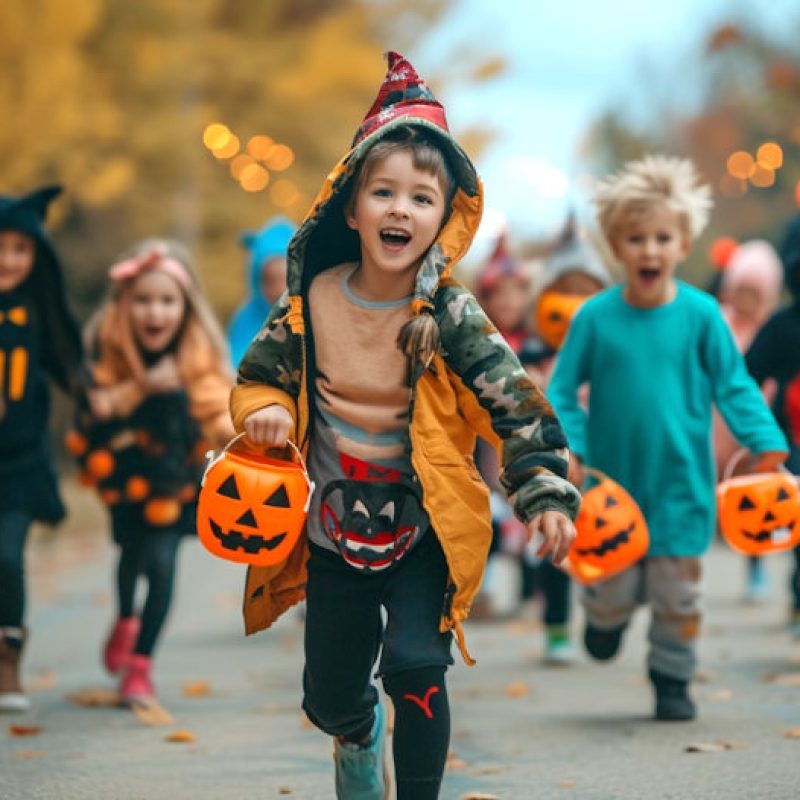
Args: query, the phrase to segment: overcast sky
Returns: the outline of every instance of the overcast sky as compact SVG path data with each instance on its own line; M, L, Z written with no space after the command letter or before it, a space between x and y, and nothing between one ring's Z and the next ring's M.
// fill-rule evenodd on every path
M696 100L696 88L679 79L689 60L697 59L708 31L743 12L771 30L787 30L787 22L800 20L799 0L670 0L661 4L640 0L456 0L447 16L409 54L422 75L446 71L454 53L473 47L478 53L502 55L510 66L500 77L478 86L447 85L445 103L451 128L455 133L474 124L490 124L499 134L477 165L486 185L487 207L503 213L513 234L537 236L559 227L569 205L583 201L576 179L583 171L576 152L589 123L610 103L626 105L636 114L647 114L648 101L640 75L648 63L653 68L653 92L669 96L670 102L689 105Z

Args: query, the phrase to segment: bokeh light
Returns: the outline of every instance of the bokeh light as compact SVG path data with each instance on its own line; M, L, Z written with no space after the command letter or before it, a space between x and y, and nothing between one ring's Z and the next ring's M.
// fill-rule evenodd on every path
M212 151L224 148L228 145L233 134L224 124L218 123L213 123L206 127L203 134L203 141L205 146Z
M755 186L759 188L770 188L775 182L775 174L774 170L765 167L760 164L756 164L749 178L750 182Z
M738 246L737 240L731 237L719 237L713 241L709 249L708 257L710 261L716 269L724 269L727 265Z
M796 206L800 209L800 180L795 184L794 198Z
M288 179L280 179L273 184L270 190L270 196L274 204L280 207L286 207L295 203L299 196L299 191L294 182Z
M244 153L243 153L236 156L230 163L230 172L232 177L237 180L240 180L244 169L250 165L255 163L252 156Z
M288 146L284 144L273 144L269 149L268 153L262 159L268 168L274 171L283 171L292 165L295 157L292 149Z
M222 160L232 158L239 152L240 146L240 139L232 133L227 143L222 147L216 148L212 150L213 155L218 159Z
M250 138L246 146L247 153L254 159L261 161L266 159L275 143L271 137L264 135L256 135Z
M727 169L730 175L735 178L746 179L749 177L755 166L753 157L750 153L741 150L733 153L727 158Z
M761 145L757 150L756 159L760 166L773 170L778 170L783 164L783 149L776 143L772 142L768 142Z
M263 190L269 184L269 174L265 168L259 164L252 163L244 167L239 178L240 185L245 190L251 192L257 192Z

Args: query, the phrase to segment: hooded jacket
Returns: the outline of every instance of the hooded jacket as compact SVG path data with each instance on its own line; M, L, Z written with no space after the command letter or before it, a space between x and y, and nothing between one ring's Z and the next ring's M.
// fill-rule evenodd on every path
M474 663L465 649L461 625L480 586L491 537L488 491L471 460L477 434L502 450L503 482L521 519L528 521L543 510L556 509L574 518L580 503L579 493L566 480L568 457L566 439L548 403L532 384L513 353L471 294L451 277L451 270L469 247L482 215L483 191L471 161L447 131L443 111L407 61L390 52L388 76L351 149L332 170L288 249L288 293L275 307L240 364L239 381L230 398L234 425L240 432L249 413L269 405L280 404L293 415L296 441L306 450L313 417L314 347L307 306L308 288L314 276L325 269L360 258L359 236L346 226L344 211L354 178L369 148L400 126L411 125L428 133L444 151L457 181L448 218L419 268L412 307L415 314L432 313L441 334L441 349L426 368L413 375L410 423L411 462L422 488L423 504L447 559L449 575L442 611L441 631L453 630L466 663ZM273 568L249 568L244 597L245 628L249 634L267 627L286 609L303 598L306 579L307 542L303 536L287 561Z
M261 278L263 267L268 260L280 256L285 256L289 242L296 229L295 225L284 217L275 217L267 222L260 231L249 231L243 234L240 241L247 250L249 255L247 268L249 295L245 301L235 312L229 324L228 335L232 364L237 365L255 335L260 329L270 312L271 305L263 296L261 288Z

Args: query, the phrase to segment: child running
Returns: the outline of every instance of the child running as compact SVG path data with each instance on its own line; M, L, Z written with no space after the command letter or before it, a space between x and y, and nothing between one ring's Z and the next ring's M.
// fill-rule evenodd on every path
M88 395L88 408L80 417L80 427L87 433L88 445L81 456L86 476L98 486L102 500L109 506L114 541L121 547L117 575L118 615L104 648L103 659L108 672L121 675L120 694L122 702L147 704L155 700L151 657L172 602L177 550L182 536L194 532L195 496L206 447L222 445L234 435L227 410L232 379L227 366L228 354L222 333L198 285L187 253L176 243L166 240L145 240L129 256L110 268L111 292L88 326L87 341L94 384ZM138 577L147 578L147 592L140 614L135 602Z
M383 772L385 716L371 677L376 670L395 708L394 761L398 800L438 798L450 738L450 717L445 681L453 632L465 661L471 664L461 628L479 587L491 538L488 493L472 462L476 432L503 449L503 482L531 536L541 533L540 554L563 560L573 539L579 495L566 478L568 453L563 433L550 408L470 293L449 277L453 267L470 246L482 212L482 189L472 163L448 132L443 109L406 59L390 52L387 76L350 149L330 175L288 250L288 296L278 303L243 359L231 403L234 424L256 444L282 447L291 436L307 453L309 469L317 487L307 520L307 533L285 563L273 568L250 568L244 603L246 630L251 633L271 625L282 612L306 596L304 708L312 723L334 738L336 797L379 800L387 791Z
M715 472L710 438L712 404L716 404L736 438L755 455L752 470L774 470L786 457L786 442L745 366L714 298L674 278L676 270L707 221L711 203L709 187L699 186L692 162L651 155L600 183L596 198L600 227L627 277L623 285L607 289L586 302L574 318L551 380L548 394L564 423L575 457L603 471L629 491L644 513L650 532L650 550L644 560L611 579L588 587L584 599L587 615L585 646L594 659L609 660L615 655L633 611L640 602L651 605L649 676L655 691L655 717L660 720L690 720L697 714L686 687L694 675L701 609L701 558L713 536ZM587 413L577 395L583 383L589 383L590 403Z
M0 712L24 712L30 705L20 682L20 659L27 635L25 626L24 546L33 520L56 525L65 514L57 487L48 437L49 383L51 379L71 395L79 389L82 355L80 329L67 305L61 263L43 226L49 203L60 194L60 187L46 187L23 197L0 196Z

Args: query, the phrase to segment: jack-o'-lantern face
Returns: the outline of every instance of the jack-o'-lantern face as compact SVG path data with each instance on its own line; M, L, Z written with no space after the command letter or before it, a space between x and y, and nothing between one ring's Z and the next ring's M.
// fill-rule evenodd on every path
M552 291L546 291L540 297L536 305L535 318L536 328L541 338L554 350L560 349L566 337L572 318L587 298L586 296Z
M198 497L197 527L200 540L211 553L225 559L255 566L268 566L278 564L286 559L296 543L304 524L309 496L309 487L302 467L296 463L249 453L227 451L208 468Z
M766 473L734 477L720 483L717 490L719 525L725 539L734 550L747 555L762 555L794 548L800 541L800 494L794 478L786 473Z
M601 475L599 483L584 493L579 514L575 524L577 534L565 565L568 572L584 585L606 579L629 567L645 555L649 545L649 536L645 520L640 509L633 499L620 485L603 475L587 468L586 473Z

